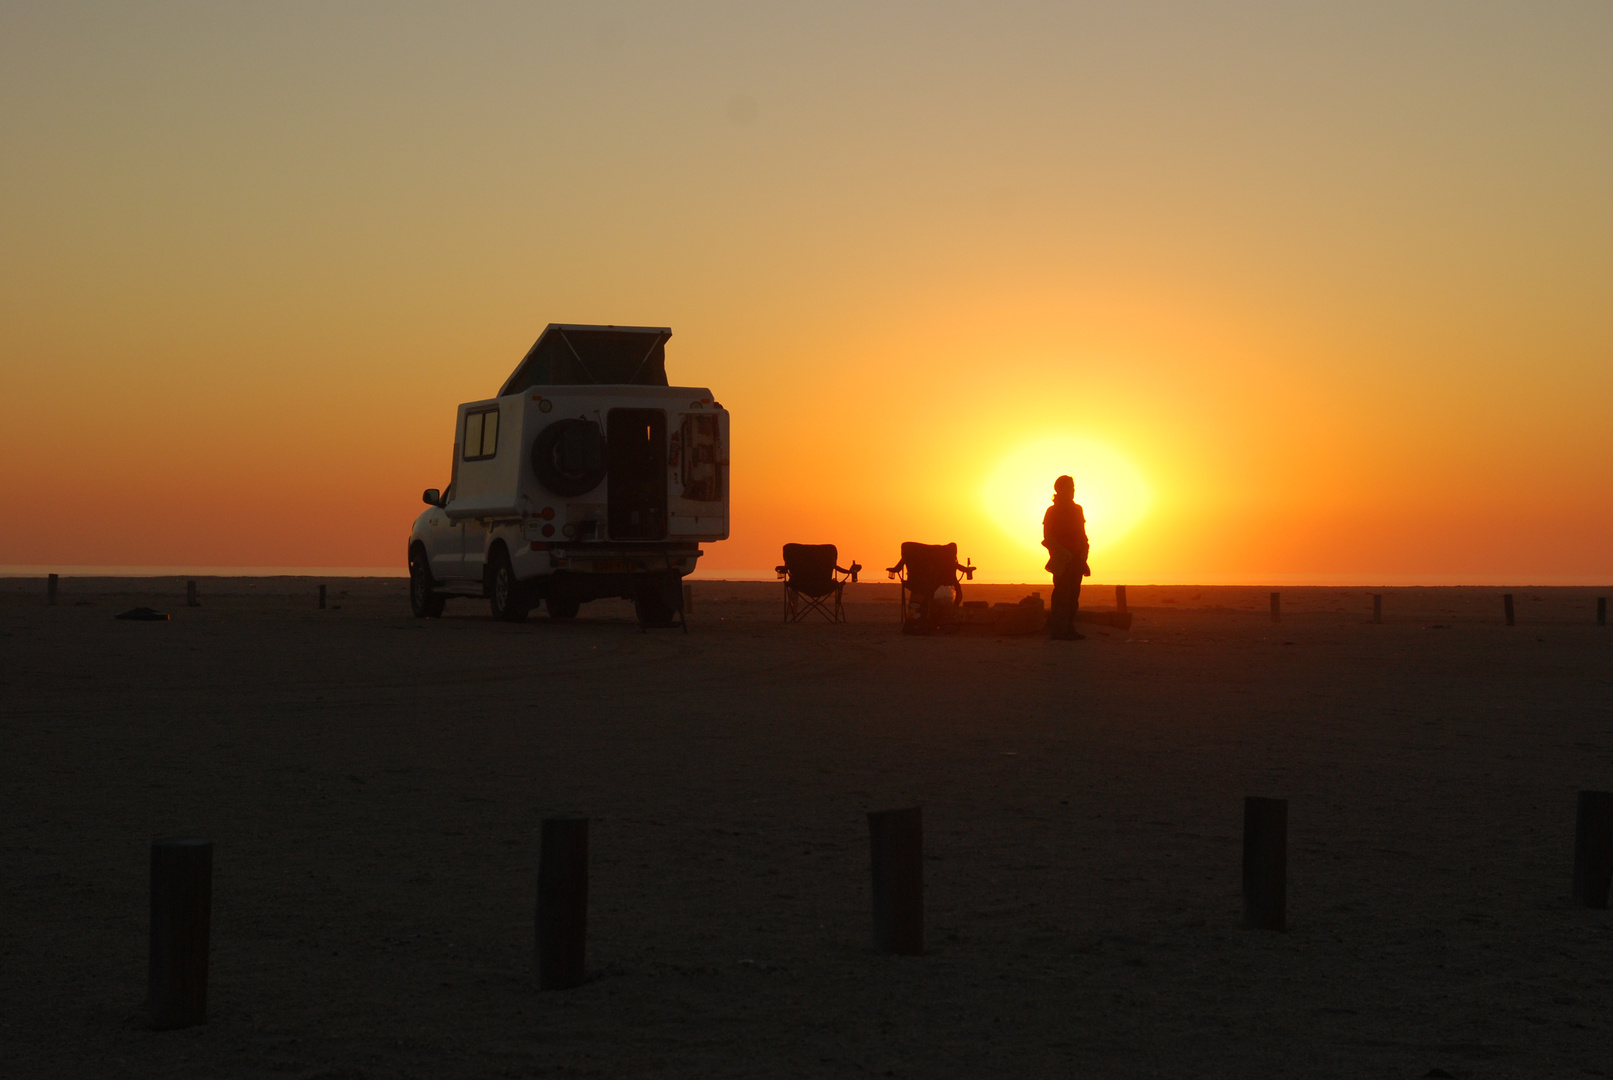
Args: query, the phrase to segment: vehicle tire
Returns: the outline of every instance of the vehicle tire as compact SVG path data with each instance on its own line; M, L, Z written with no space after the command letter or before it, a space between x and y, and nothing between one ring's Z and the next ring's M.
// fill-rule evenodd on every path
M410 605L413 616L417 618L436 618L442 616L447 598L434 591L434 583L424 551L417 550L411 552L409 560L410 582Z
M648 628L662 628L674 625L676 618L676 611L667 605L657 590L650 589L640 589L634 596L635 611L641 626Z
M551 596L545 602L548 614L551 619L567 620L576 618L580 610L581 601L574 598L562 598Z
M487 589L493 617L501 621L520 622L526 618L529 608L524 601L520 585L516 578L507 552L501 546L495 550L489 563Z

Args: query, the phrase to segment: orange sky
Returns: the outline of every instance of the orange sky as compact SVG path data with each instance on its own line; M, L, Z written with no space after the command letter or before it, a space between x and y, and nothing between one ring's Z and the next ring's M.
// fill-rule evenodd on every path
M518 5L71 5L0 8L0 445L12 499L0 522L0 565L399 566L421 489L446 482L454 405L492 393L547 321L671 325L671 380L710 387L733 414L733 540L707 546L705 570L770 568L784 540L831 541L872 568L893 561L899 540L956 540L991 580L1038 578L1036 474L1005 495L1004 469L1040 443L1093 503L1095 576L1104 581L1605 581L1613 577L1613 317L1613 6L1593 4L1096 5L596 5L565 10Z

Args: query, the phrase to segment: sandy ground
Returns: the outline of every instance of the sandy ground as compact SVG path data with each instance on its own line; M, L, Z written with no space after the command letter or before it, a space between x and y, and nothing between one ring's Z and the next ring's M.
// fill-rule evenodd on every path
M690 633L638 631L624 603L591 604L577 623L492 623L481 602L452 602L444 620L409 619L402 580L330 580L331 609L316 611L312 579L201 579L202 607L185 608L182 581L67 580L54 608L39 581L0 581L0 1039L7 1075L21 1077L958 1076L1515 1077L1613 1075L1613 914L1569 905L1575 791L1613 788L1613 629L1593 626L1593 590L1517 589L1519 626L1501 626L1499 590L1387 589L1385 625L1370 625L1367 590L1285 589L1283 623L1269 622L1265 589L1131 588L1132 632L1088 628L1087 641L899 636L890 585L855 587L847 625L780 626L775 585L699 582ZM143 1028L149 841L200 832L217 843L210 1024L165 1034ZM537 825L556 811L591 816L590 982L567 993L531 989ZM919 803L925 810L928 955L887 959L870 951L867 810ZM1240 799L1249 793L1290 799L1290 932L1239 930ZM169 624L114 622L111 614L139 602L173 612ZM1017 599L1027 588L977 588L972 598Z

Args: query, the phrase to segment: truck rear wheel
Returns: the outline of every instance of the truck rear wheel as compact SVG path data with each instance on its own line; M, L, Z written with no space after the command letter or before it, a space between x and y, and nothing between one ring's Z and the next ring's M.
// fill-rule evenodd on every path
M526 618L529 608L524 601L519 583L516 579L508 554L500 546L494 553L489 565L487 589L493 617L501 621L520 622Z
M410 582L410 605L413 616L417 618L434 618L442 616L447 599L434 591L434 584L426 557L422 551L412 551L409 560Z

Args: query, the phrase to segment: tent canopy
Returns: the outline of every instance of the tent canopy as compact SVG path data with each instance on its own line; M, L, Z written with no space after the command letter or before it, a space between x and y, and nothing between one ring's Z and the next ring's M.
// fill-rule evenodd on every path
M499 396L523 392L531 387L549 385L669 385L665 369L665 342L672 335L669 328L558 324L549 324L499 391Z

